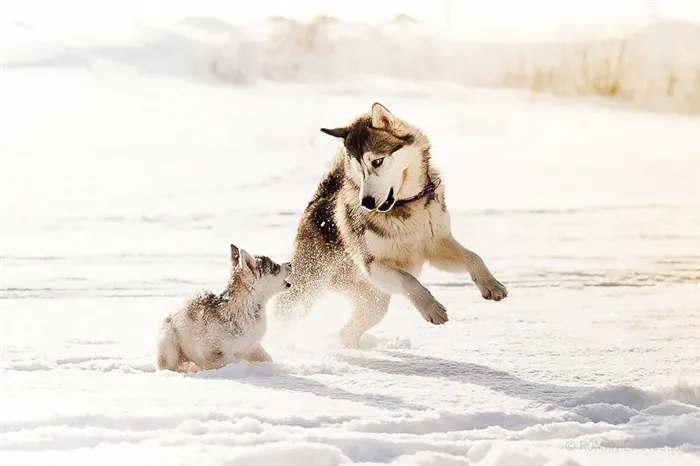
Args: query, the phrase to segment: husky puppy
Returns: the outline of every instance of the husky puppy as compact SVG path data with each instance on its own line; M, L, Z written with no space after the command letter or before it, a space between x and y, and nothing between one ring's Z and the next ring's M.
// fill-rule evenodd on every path
M265 305L272 296L288 289L291 285L287 280L293 270L290 263L280 265L266 256L253 256L231 244L231 269L230 278L224 292L218 295L205 291L187 301L183 308L165 317L160 330L157 352L157 368L178 371L187 371L192 362L199 369L209 370L219 368L242 359L251 362L269 362L273 360L260 344L266 330Z
M290 290L278 296L276 310L280 318L289 319L299 305L307 311L324 291L340 292L352 302L352 316L340 333L341 343L347 347L357 347L360 337L369 329L379 323L387 311L391 294L405 295L428 323L443 324L448 320L446 309L417 278L425 262L439 269L456 273L469 273L484 299L499 301L507 297L507 289L491 273L480 256L464 247L452 236L450 215L445 200L445 188L440 182L440 173L431 165L429 140L421 130L400 119L379 103L374 103L369 114L358 117L346 126L320 131L342 141L342 147L317 187L300 220L295 240L292 261L295 278Z

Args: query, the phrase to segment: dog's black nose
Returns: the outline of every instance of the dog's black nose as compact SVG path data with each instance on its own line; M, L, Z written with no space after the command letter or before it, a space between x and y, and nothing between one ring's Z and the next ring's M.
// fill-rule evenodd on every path
M375 208L376 206L376 202L374 198L370 196L364 196L361 202L361 205L367 209L371 210Z

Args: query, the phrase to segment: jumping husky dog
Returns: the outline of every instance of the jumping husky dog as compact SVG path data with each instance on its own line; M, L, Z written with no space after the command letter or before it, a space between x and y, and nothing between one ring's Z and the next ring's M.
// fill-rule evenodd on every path
M391 293L407 297L427 322L438 325L448 321L446 309L417 278L425 262L439 269L455 273L468 272L485 299L499 301L507 297L507 289L491 273L480 256L462 246L451 234L451 222L439 173L430 163L430 141L421 130L398 118L380 103L374 103L370 113L359 117L346 126L332 129L321 128L321 132L343 140L343 145L306 208L298 226L292 259L295 277L291 289L277 297L276 310L280 318L289 319L299 304L307 311L325 290L343 293L352 301L352 316L340 333L341 343L347 347L357 347L360 337L369 329L379 323L387 311Z
M271 362L272 358L263 348L260 343L266 331L265 305L272 296L288 289L291 285L287 280L292 270L290 263L280 265L266 256L253 256L231 244L231 268L230 279L224 292L218 296L206 290L188 301L183 308L167 316L162 324L158 341L157 368L175 371L189 371L193 362L197 366L195 370L207 370L219 368L242 359L251 362Z

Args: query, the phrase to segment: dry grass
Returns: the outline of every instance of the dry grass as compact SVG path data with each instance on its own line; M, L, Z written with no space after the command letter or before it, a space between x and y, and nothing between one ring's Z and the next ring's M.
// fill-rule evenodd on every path
M633 102L645 108L678 111L683 113L700 114L700 53L684 63L666 56L666 63L659 63L648 55L628 38L600 42L582 43L566 46L562 45L556 63L550 58L557 53L553 51L540 54L523 54L529 58L529 63L520 63L505 70L502 86L564 96L593 96L625 102Z
M308 81L325 82L351 78L357 74L411 81L449 81L469 86L512 88L571 97L595 97L633 104L642 108L700 114L700 27L683 23L660 23L638 31L631 36L596 41L533 43L487 43L447 40L437 32L429 34L416 34L413 23L400 22L390 27L366 25L360 28L328 17L318 17L307 23L281 18L275 19L271 34L264 40L247 49L236 43L228 54L232 58L225 68L213 70L232 82L246 82L249 75L269 80L300 82Z

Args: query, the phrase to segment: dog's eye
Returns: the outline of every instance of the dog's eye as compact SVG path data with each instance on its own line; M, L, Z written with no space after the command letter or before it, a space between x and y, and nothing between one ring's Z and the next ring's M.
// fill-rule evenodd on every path
M274 264L273 270L273 274L275 275L279 274L279 273L281 269L279 265L278 264Z
M372 160L371 165L375 168L377 168L381 166L383 162L383 158L380 158Z

